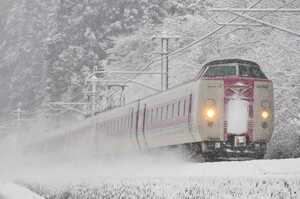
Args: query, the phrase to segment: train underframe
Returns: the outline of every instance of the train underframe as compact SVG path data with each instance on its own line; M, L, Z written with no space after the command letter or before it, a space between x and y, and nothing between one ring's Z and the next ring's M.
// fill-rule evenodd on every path
M194 143L184 144L184 151L186 158L195 161L214 161L229 160L227 161L234 160L242 160L259 159L263 159L266 152L267 143L264 141L247 142L247 143L243 145L237 146L230 140L225 141L207 141Z
M229 141L223 142L212 141L208 141L201 144L203 149L203 144L205 149L202 153L205 158L209 160L220 159L220 160L225 159L231 160L255 159L261 159L264 157L266 150L266 143L264 142L250 142L246 144L243 146L236 146Z

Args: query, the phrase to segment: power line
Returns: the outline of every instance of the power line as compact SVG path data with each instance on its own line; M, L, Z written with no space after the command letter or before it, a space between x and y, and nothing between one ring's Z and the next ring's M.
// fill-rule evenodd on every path
M279 10L291 4L297 0L292 0L292 1L285 3L277 8L277 10ZM271 15L271 14L276 12L276 10L274 10L274 11L266 13L259 17L257 18L262 19L267 16ZM236 29L232 30L231 30L224 34L225 35L230 34L230 33L235 31ZM219 24L219 23L215 21L215 23ZM258 24L261 26L264 24Z
M184 47L174 51L170 53L169 54L169 60L177 54L181 52L186 50L186 49L190 48L204 40L209 37L213 35L221 30L227 26L225 25L221 25L221 26L210 32L199 39L193 42L192 42ZM161 57L158 58L153 60L140 70L142 70L142 71L146 70L152 65L160 61L161 61ZM259 0L257 1L248 7L248 9L250 9L254 7L259 4L262 0ZM241 17L237 16L228 21L227 23L231 23L240 18ZM134 75L136 76L131 79L135 79L140 75ZM131 81L127 81L123 84L127 84ZM117 91L113 93L113 95L118 92L119 91Z
M289 29L278 26L268 22L266 22L262 20L257 19L257 18L246 15L244 15L234 12L228 11L233 14L244 18L247 19L260 23L264 25L269 26L276 29L286 32L290 34L295 35L299 37L300 37L300 33L295 32Z
M202 41L215 34L223 29L229 24L244 16L245 15L240 15L242 16L237 16L229 20L227 23L223 24L217 24L221 27L219 27L208 33L199 39L195 41L194 41L187 45L168 54L168 56L169 60L175 56L176 55L196 45ZM154 59L150 62L144 67L139 67L142 71L147 70L150 66L159 62L160 60L161 62L161 57L159 57ZM264 17L279 10L283 7L295 1L295 0L292 1L287 3L277 9L267 9L268 13L261 17ZM242 13L249 12L249 10L250 10L262 1L263 0L259 0L244 10L242 10ZM139 75L137 74L131 79L136 79ZM124 84L126 84L130 83L130 80L126 80ZM111 94L113 95L119 91L115 91L115 92ZM256 10L260 10L258 9L253 9ZM298 33L295 34L298 36ZM271 25L273 24L269 24L267 25ZM257 25L259 24L254 24Z
M232 8L211 8L213 9L209 9L207 10L212 11L229 12L287 12L291 13L296 12L300 12L300 9L286 9L270 8L253 9L248 9Z

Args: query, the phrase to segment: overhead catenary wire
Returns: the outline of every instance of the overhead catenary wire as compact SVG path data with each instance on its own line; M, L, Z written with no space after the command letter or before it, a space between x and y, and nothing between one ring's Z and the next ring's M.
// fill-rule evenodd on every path
M221 26L208 33L202 37L198 39L183 47L169 53L169 59L174 56L194 46L202 41L215 34L227 26L226 24L232 23L233 22L240 18L242 16L237 16L233 18L229 20L229 21L222 25L219 24L217 24ZM276 9L272 9L272 10L261 17L262 18L275 12L292 3L296 1L297 0L293 0L289 2L288 2ZM262 1L263 0L258 0L258 1L249 6L247 9L248 10L252 9L254 7ZM148 67L157 62L161 60L158 59L156 60L154 60L147 65L146 66L144 69L148 69ZM241 12L243 13L247 12L245 11ZM297 35L298 37L298 32Z
M266 13L259 17L256 18L263 19L265 17L270 15L276 12L276 10L279 10L295 2L297 0L292 0L292 1L285 3L277 8L277 9L271 12ZM236 30L236 29L232 30L231 30L224 34L225 35L227 35ZM217 23L219 22L214 21Z
M199 39L198 39L183 47L178 49L178 50L173 51L168 55L170 61L170 58L179 53L187 49L192 47L197 44L206 39L210 36L213 35L221 30L227 26L225 25L221 25L221 26L217 28L212 31L211 31ZM149 69L150 66L161 61L161 57L160 56L150 61L146 66L142 67L138 67L143 69L140 69L143 71ZM250 9L254 7L259 4L259 3L264 0L258 0L258 1L249 6L248 9ZM234 22L236 20L240 18L240 17L236 16L238 17L234 17L227 22L228 23ZM132 78L135 79L138 75L134 75L136 76Z
M254 21L258 23L260 23L264 25L269 26L276 29L286 32L290 34L295 35L299 37L300 37L300 33L293 31L289 29L278 26L268 22L266 22L262 20L257 19L257 18L246 15L240 14L235 12L229 11L229 12L233 14L244 18L247 19Z
M183 47L178 49L178 50L173 51L168 55L170 60L176 55L192 47L206 39L211 36L215 34L227 26L225 25L221 25L221 26L208 33L199 39L198 39ZM161 57L157 57L159 58L153 60L150 62L144 67L140 67L142 71L148 70L150 66L161 61ZM254 7L264 0L259 0L257 1L248 7L248 9L250 9ZM229 20L227 23L231 23L235 21L241 17L237 16ZM119 92L117 89L111 96L112 96ZM132 79L136 79L139 75L135 75ZM124 85L130 83L130 81L125 81Z
M214 11L231 12L231 11L238 12L242 12L240 11L245 12L293 12L291 13L296 12L300 12L300 9L285 9L271 8L267 8L253 9L249 9L233 8L213 8L211 9L207 9L210 11Z
M169 58L170 59L176 57L174 56L194 46L213 35L225 28L227 25L235 21L241 17L244 17L242 16L236 16L228 21L227 23L223 24L217 24L217 25L221 26L208 33L199 39L198 39L183 47L171 52L171 53L168 54ZM149 69L149 67L161 61L161 57L157 57L148 63L146 66L142 67L138 67L141 71L145 71L145 70ZM292 1L287 3L286 3L282 6L276 9L267 9L268 13L265 14L262 18L281 9L283 7L294 2L295 0ZM248 12L263 0L258 0L258 1L254 3L243 11L242 13ZM124 84L129 84L127 83L133 82L131 81L141 75L136 74L133 78L127 80ZM116 91L112 92L110 96L114 96L115 94L119 92L119 90L114 90ZM260 9L255 9L258 10Z

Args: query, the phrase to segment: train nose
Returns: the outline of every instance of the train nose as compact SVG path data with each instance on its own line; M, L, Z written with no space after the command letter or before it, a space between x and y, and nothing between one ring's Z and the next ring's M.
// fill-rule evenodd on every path
M241 135L246 133L248 129L249 111L249 102L238 98L233 99L229 100L227 107L227 117L228 133L230 134L237 135Z
M246 135L247 138L251 139L251 134L252 132L250 123L251 124L253 116L253 105L252 107L253 99L253 80L247 80L235 79L237 80L225 81L225 98L224 102L225 110L225 122L224 126L225 130L225 139L234 136Z

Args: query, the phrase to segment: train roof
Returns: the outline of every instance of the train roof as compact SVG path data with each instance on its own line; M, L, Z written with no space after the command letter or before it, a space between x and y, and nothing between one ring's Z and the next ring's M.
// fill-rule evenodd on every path
M232 63L243 64L247 64L259 67L259 65L255 62L247 60L239 59L219 59L221 60L216 60L209 62L204 65L204 69L205 68L212 65L227 64Z

